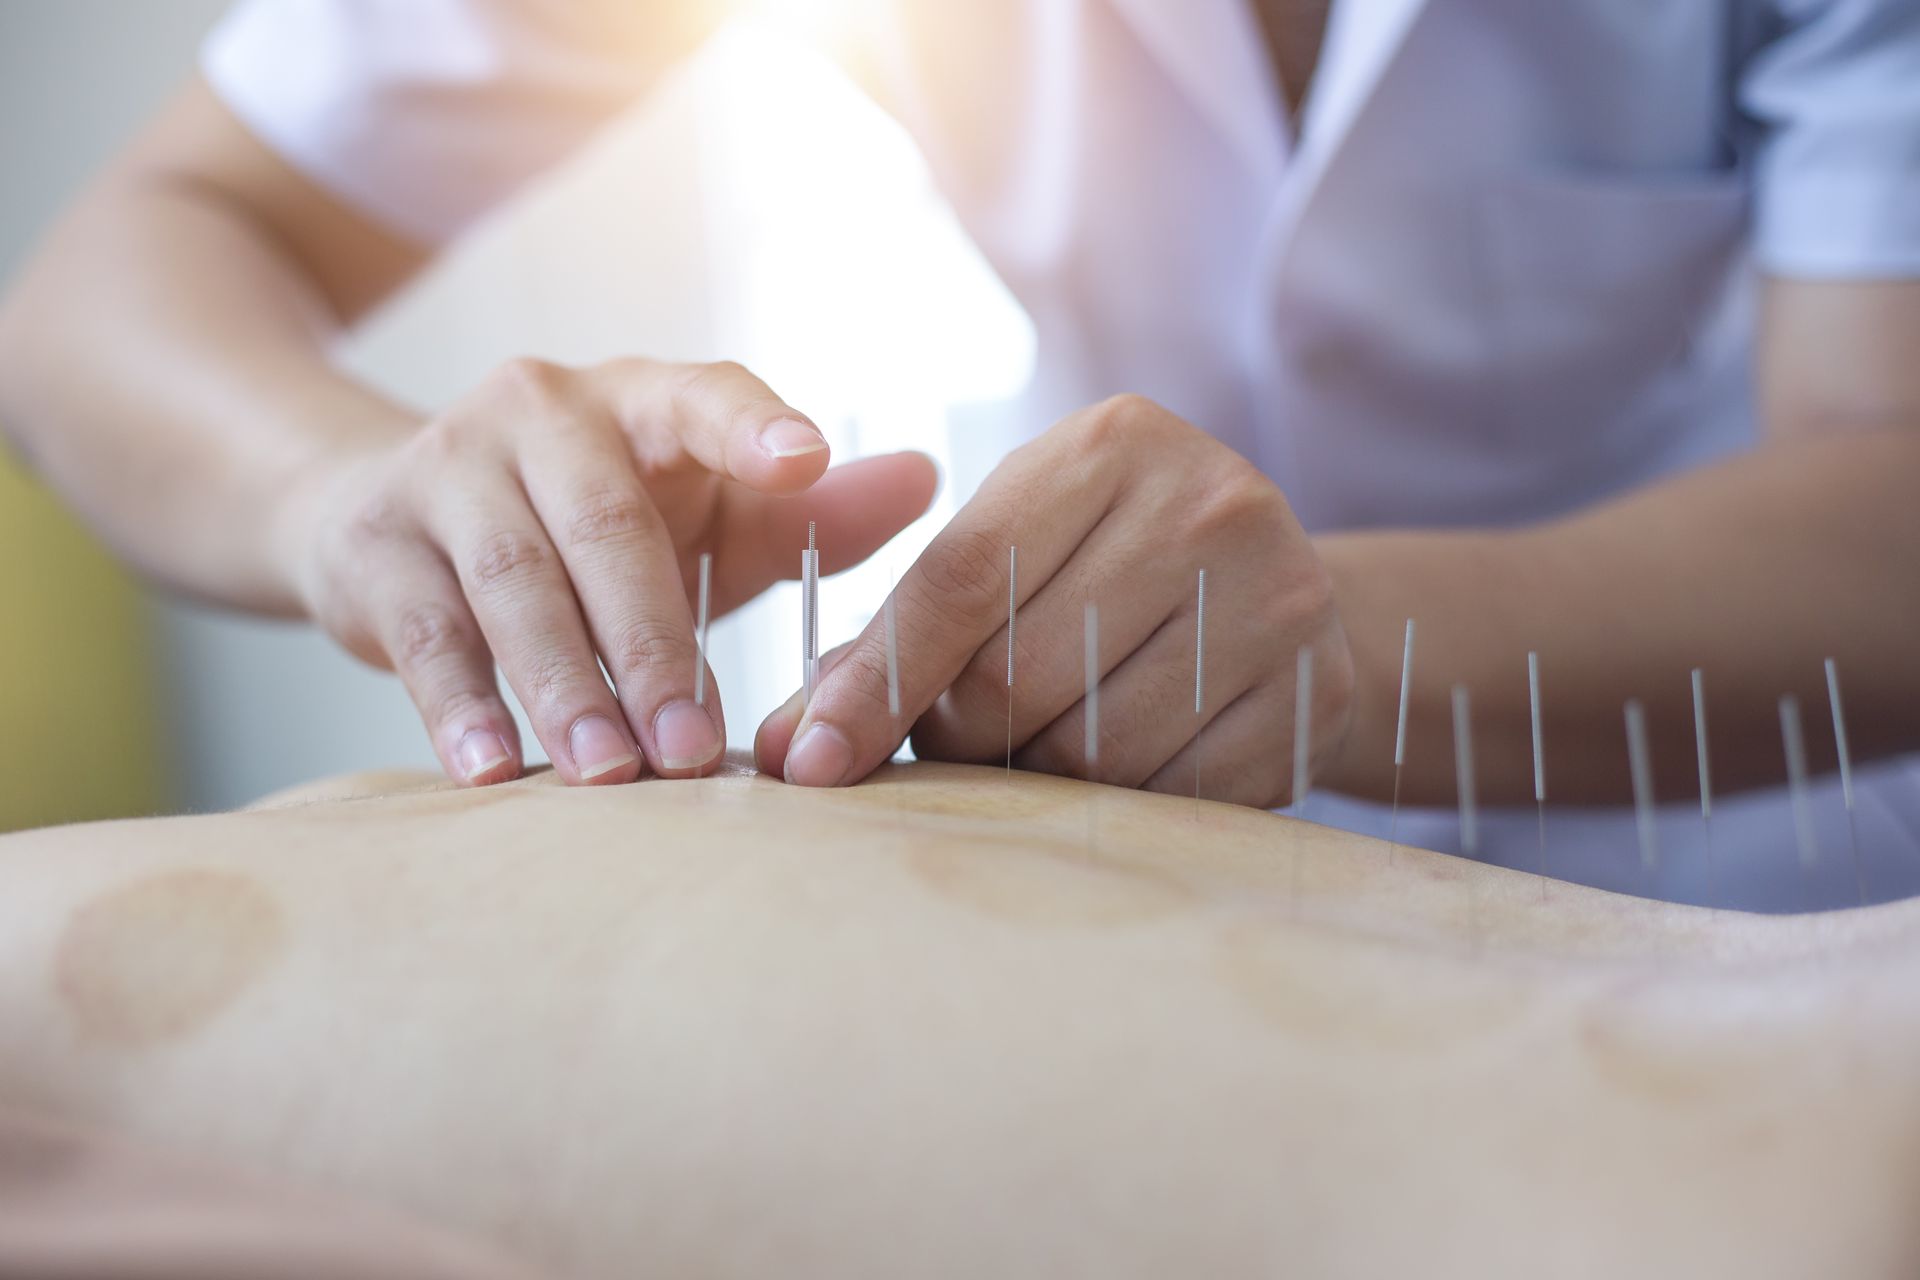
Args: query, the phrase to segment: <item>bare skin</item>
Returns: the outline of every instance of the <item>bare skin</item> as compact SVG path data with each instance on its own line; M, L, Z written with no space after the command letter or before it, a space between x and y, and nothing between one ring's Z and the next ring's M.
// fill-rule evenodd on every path
M1920 1258L1910 1211L1919 1164L1920 915L1905 905L1802 918L1747 917L1620 898L1249 812L1025 774L916 764L847 791L786 788L737 766L705 779L569 790L551 773L479 792L396 774L327 785L252 812L39 831L0 839L0 1101L215 1155L396 1207L568 1275L1487 1275L1553 1264L1565 1276L1911 1274Z

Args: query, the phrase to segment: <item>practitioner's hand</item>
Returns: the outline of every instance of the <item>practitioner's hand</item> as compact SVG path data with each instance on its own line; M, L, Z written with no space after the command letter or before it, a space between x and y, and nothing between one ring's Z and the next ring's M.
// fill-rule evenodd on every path
M1280 491L1239 455L1155 404L1124 396L1082 411L1010 456L911 569L896 589L901 717L888 716L884 627L879 618L826 669L804 717L798 695L764 722L755 745L760 768L799 784L825 786L857 781L891 756L907 727L921 757L956 761L999 762L1007 743L1006 643L1009 545L1018 545L1018 609L1012 743L1017 767L1084 778L1084 605L1099 605L1099 759L1091 774L1104 783L1190 793L1198 759L1207 796L1266 807L1290 795L1295 671L1299 646L1314 648L1313 755L1317 763L1338 747L1349 721L1354 662L1334 609L1329 577ZM1194 714L1196 575L1204 567L1208 584L1204 712Z
M706 708L694 704L697 654L693 613L699 553L712 552L711 612L722 615L782 578L795 576L809 518L819 522L824 572L856 564L926 509L937 479L925 456L899 453L828 470L828 445L810 422L737 364L674 365L629 358L578 371L528 359L509 363L453 408L407 437L318 466L289 507L291 573L312 616L356 656L401 674L450 776L474 784L510 778L521 769L518 735L494 679L496 662L518 695L556 768L570 783L628 781L643 769L679 777L708 771L722 755L725 722L710 672Z

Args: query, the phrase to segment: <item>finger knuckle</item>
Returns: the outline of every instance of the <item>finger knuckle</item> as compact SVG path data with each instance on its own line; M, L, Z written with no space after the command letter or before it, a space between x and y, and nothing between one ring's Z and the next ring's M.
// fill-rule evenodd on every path
M389 493L377 493L366 498L355 507L345 523L344 537L348 546L360 551L383 546L403 536L409 524L404 505Z
M456 408L418 429L405 445L403 456L406 472L435 474L452 462L468 453L474 434L472 415L460 408Z
M1144 395L1134 392L1122 392L1110 396L1099 403L1098 408L1105 416L1138 423L1163 412L1158 404Z
M589 372L602 378L625 379L653 375L663 368L662 362L649 357L629 354L616 356L597 362L589 367Z
M402 668L414 668L457 652L468 638L465 624L451 607L439 602L417 602L405 606L395 622L394 659Z
M1084 411L1079 423L1083 447L1098 449L1120 446L1138 441L1155 426L1165 413L1154 402L1136 393L1127 392L1113 395Z
M1229 476L1194 495L1186 504L1186 525L1192 532L1205 536L1237 537L1250 533L1266 524L1272 512L1272 505L1261 484L1257 484L1238 476Z
M524 403L553 403L563 398L570 371L561 365L534 357L523 356L510 359L498 365L488 379L487 389L496 395Z
M551 713L569 709L577 694L586 684L580 664L567 655L559 653L545 653L528 660L524 665L520 685L523 702Z
M630 539L648 527L652 511L640 494L631 490L609 489L588 494L575 501L566 523L566 535L570 546L587 547Z
M492 710L490 693L464 686L454 686L432 694L421 700L420 708L423 719L431 726L456 725L482 720Z
M887 669L884 651L871 644L857 644L848 650L834 670L833 675L836 698L847 699L851 704L851 710L860 723L883 721L889 716Z
M1302 555L1293 567L1286 586L1286 595L1290 612L1295 619L1320 619L1332 615L1335 610L1335 593L1332 579L1321 562L1315 557Z
M946 623L976 628L982 616L989 616L1006 589L1005 565L1010 541L997 529L976 528L952 530L929 548L921 561L925 608Z
M321 626L344 641L348 632L364 633L369 630L361 613L366 601L366 584L363 566L389 559L393 541L389 532L374 525L370 518L356 513L318 535L309 604Z
M655 619L633 621L619 627L612 636L605 656L617 672L624 674L641 674L660 671L691 670L697 654L689 637L684 637Z
M506 589L546 572L551 555L540 539L520 531L501 531L485 537L474 550L470 564L470 576L476 590L491 593Z

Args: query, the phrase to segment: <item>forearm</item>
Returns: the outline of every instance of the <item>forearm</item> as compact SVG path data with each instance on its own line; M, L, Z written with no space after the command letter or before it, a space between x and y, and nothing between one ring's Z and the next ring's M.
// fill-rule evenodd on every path
M1354 723L1328 784L1378 799L1390 795L1404 620L1418 621L1402 800L1451 804L1454 792L1450 689L1457 682L1471 689L1477 789L1491 803L1533 799L1526 653L1539 652L1548 794L1563 802L1610 802L1631 797L1622 704L1637 697L1646 705L1657 792L1663 799L1698 794L1689 670L1704 670L1715 787L1729 790L1778 782L1786 772L1776 704L1784 692L1800 697L1815 767L1832 762L1822 659L1834 657L1843 680L1852 751L1861 760L1920 745L1920 669L1912 642L1920 627L1920 507L1912 499L1920 471L1920 431L1886 428L1789 441L1640 490L1553 524L1512 532L1352 534L1320 539L1358 668Z
M0 314L0 417L32 465L129 561L173 586L245 607L288 613L296 608L279 557L278 506L301 473L325 448L406 428L406 412L337 372L326 356L335 325L326 305L264 231L216 193L146 175L112 176L70 215L16 285Z
M371 235L323 237L315 227L351 221L320 194L288 195L297 180L196 86L84 196L55 229L0 304L0 424L26 459L128 560L173 586L246 607L289 613L296 606L279 560L285 494L319 453L407 429L412 415L340 373L328 356L345 312L365 308L408 269L408 251ZM348 266L313 260L317 245Z

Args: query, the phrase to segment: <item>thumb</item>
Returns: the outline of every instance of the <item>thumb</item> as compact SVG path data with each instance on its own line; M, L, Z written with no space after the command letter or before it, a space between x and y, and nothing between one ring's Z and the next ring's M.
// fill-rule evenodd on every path
M785 760L795 732L805 710L805 690L798 688L787 701L768 715L757 731L753 747L756 768L777 778L784 776ZM855 643L849 640L820 656L819 673L823 677L835 667Z
M799 577L800 553L808 546L809 524L814 526L823 574L837 573L864 561L928 509L939 486L939 471L928 455L910 451L862 459L830 470L805 493L788 499L734 489L724 493L722 514L716 525L715 569L725 572L725 581L715 579L716 611L732 609L776 581Z
M635 358L610 361L589 372L604 401L612 406L642 466L668 470L688 457L705 470L728 477L761 494L800 493L821 477L829 462L828 442L811 420L780 398L767 384L737 363L676 364Z

